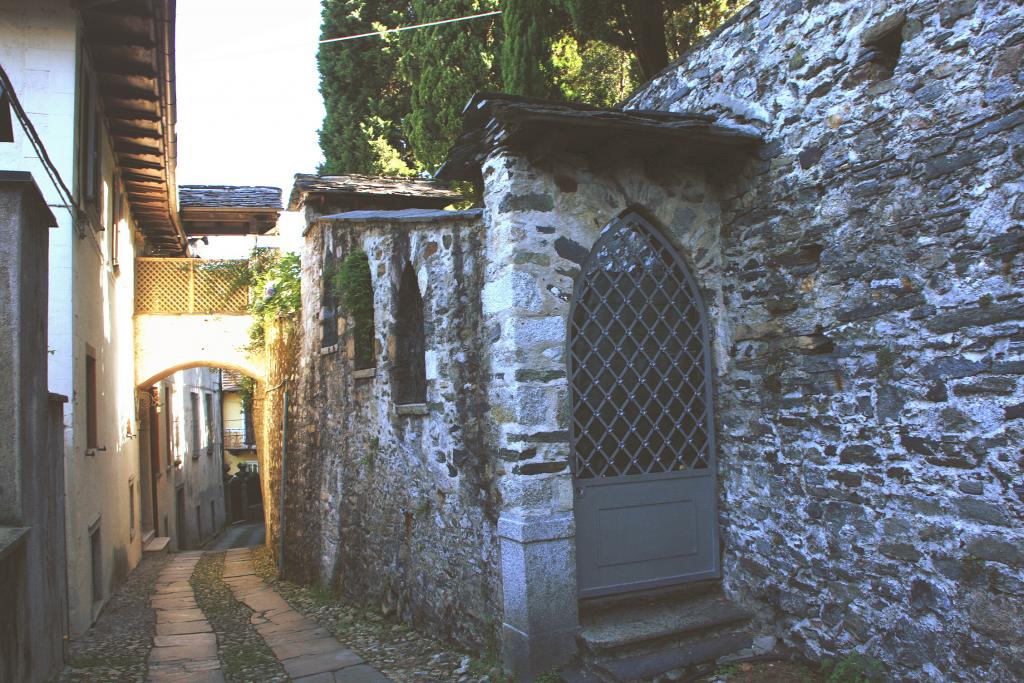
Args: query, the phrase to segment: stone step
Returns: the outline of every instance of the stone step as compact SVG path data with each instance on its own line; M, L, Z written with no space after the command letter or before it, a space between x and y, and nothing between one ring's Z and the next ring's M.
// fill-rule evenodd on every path
M154 538L156 534L155 530L147 530L143 532L141 541L143 548Z
M596 598L590 598L580 602L579 606L581 623L585 625L609 613L632 609L640 605L654 605L680 601L700 596L722 594L720 580L708 580L679 585L619 594Z
M155 537L143 546L144 553L148 555L153 555L166 553L168 547L171 539L168 537Z
M600 657L613 656L619 653L657 647L660 643L677 642L748 622L753 616L718 593L696 597L678 598L657 603L641 602L630 607L624 603L616 610L603 612L600 616L589 618L578 637L583 652Z
M708 673L714 669L715 661L721 657L751 647L753 640L752 634L742 630L721 634L698 641L660 649L655 651L628 657L597 662L591 665L599 674L616 683L631 683L648 681L657 676L671 672L684 676L696 674Z

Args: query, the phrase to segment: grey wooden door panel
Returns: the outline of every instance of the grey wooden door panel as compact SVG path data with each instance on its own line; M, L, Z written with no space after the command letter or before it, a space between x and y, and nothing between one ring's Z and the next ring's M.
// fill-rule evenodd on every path
M715 458L706 314L696 284L679 255L650 223L635 213L615 220L603 232L576 282L568 332L569 372L572 409L571 441L576 500L578 588L581 596L606 594L718 576Z

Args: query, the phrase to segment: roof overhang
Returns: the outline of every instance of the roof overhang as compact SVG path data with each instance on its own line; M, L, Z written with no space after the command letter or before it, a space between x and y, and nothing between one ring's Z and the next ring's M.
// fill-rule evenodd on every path
M179 255L187 251L187 242L178 215L175 169L176 162L175 25L176 0L75 0L74 5L81 13L87 47L98 77L101 97L125 191L135 219L146 240L150 253L162 255Z
M269 233L276 227L281 209L198 207L183 207L180 212L184 229L188 236L265 235Z
M296 174L288 205L288 211L298 211L308 204L320 209L335 212L363 210L440 209L464 199L459 193L432 179L399 177L369 176L354 174L339 176L320 176L308 174Z
M494 93L478 93L472 97L463 112L463 132L435 177L444 180L480 181L482 164L495 149L506 148L523 153L533 162L565 153L579 154L608 161L629 157L671 158L683 163L722 163L745 157L762 144L762 137L753 127L736 124L716 122L712 116L695 113L677 113L647 110L619 110Z
M185 231L189 237L202 236L266 235L275 229L282 209L280 188L267 186L191 185L182 185L179 189L180 214Z

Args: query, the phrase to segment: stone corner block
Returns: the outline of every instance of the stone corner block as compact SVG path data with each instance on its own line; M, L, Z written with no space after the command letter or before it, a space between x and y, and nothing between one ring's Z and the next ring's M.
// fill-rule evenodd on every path
M498 534L500 538L503 600L502 655L504 664L519 681L532 681L538 675L570 660L576 653L575 637L579 630L575 557L575 528L573 515L565 513L526 515L516 512L506 512L498 520Z

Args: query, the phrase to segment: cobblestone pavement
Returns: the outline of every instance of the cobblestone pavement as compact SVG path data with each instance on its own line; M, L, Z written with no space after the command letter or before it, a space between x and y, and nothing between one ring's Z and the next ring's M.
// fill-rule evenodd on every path
M417 632L406 625L342 602L328 592L277 579L274 561L268 547L252 548L256 573L297 611L314 620L396 683L506 683L506 679L492 656L475 657L455 650L449 645Z
M313 683L506 683L499 669L491 663L457 651L406 626L342 603L328 593L277 580L270 554L264 547L216 552L189 552L146 558L107 604L98 622L83 637L71 643L69 663L56 681L120 681L166 683L181 681L201 683L302 681Z
M169 560L168 555L146 556L128 579L108 601L94 626L79 638L72 640L69 645L68 663L55 680L71 682L95 682L99 681L140 682L145 680L147 666L146 661L155 633L155 618L149 602L161 570Z
M288 676L270 648L251 623L252 612L247 606L237 600L223 578L225 553L207 553L196 567L191 583L195 591L197 603L206 615L218 637L218 647L217 654L223 665L224 678L228 681L246 682L253 681L266 682L287 681Z
M285 670L296 682L315 683L391 683L391 681L365 662L357 653L341 644L331 633L293 609L254 572L250 549L227 550L222 580L230 586L237 599L245 603L253 612L251 621L282 664Z
M224 683L224 678L218 657L218 639L201 609L197 606L190 580L202 556L201 552L177 553L161 571L150 602L156 617L156 635L149 655L147 680L156 683L188 682L193 683Z

